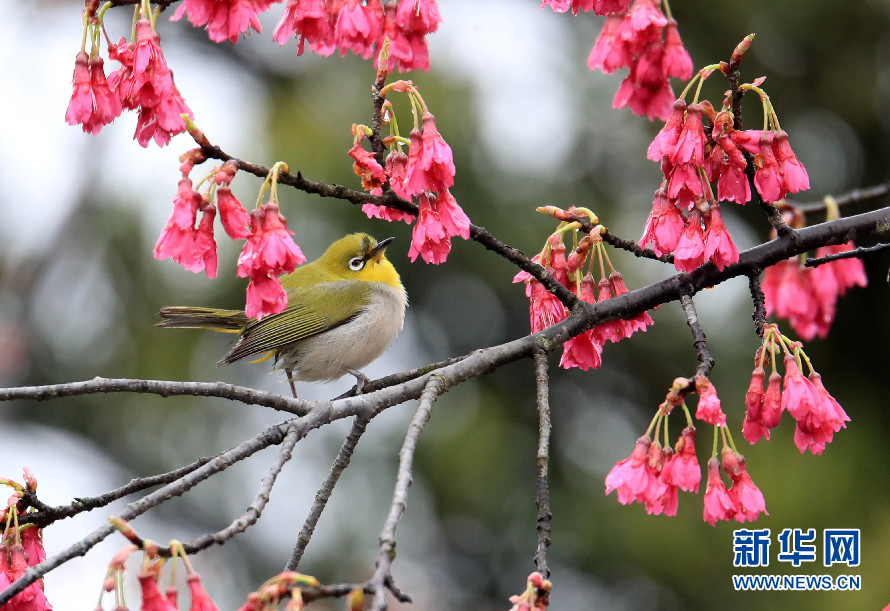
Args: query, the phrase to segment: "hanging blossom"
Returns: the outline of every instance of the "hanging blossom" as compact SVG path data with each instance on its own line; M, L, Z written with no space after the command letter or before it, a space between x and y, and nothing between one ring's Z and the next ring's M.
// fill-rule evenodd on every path
M774 110L758 82L741 86L741 90L757 92L761 97L768 122L775 130L735 130L733 114L727 107L718 112L706 101L688 104L682 98L675 101L665 123L648 148L647 158L660 164L664 178L655 198L640 241L643 246L651 245L657 256L674 253L674 264L679 271L690 272L710 260L720 271L738 261L738 251L724 222L719 202L748 203L752 195L746 170L749 156L755 165L754 184L763 202L777 202L788 193L796 193L809 187L807 172L791 150L786 133L780 130ZM691 81L687 90L699 79L707 78L713 71L710 67L703 70ZM738 46L746 49L750 39Z
M600 303L629 292L620 273L616 270L605 251L604 243L598 232L582 238L568 256L562 239L568 223L564 221L548 239L542 251L531 259L542 266L548 273L582 300L592 304ZM560 366L566 369L576 367L584 370L600 368L603 347L606 342L614 343L630 337L637 331L645 331L653 322L647 311L627 319L618 319L598 325L564 342ZM526 282L526 295L530 301L530 323L531 333L536 333L566 318L569 312L558 298L524 270L514 277L513 283ZM582 209L570 209L566 211L553 207L545 207L538 210L560 219L578 213L596 219L592 212ZM596 261L599 262L599 281L593 276Z
M802 454L808 449L813 454L821 454L836 434L851 420L836 399L829 394L799 342L793 342L779 332L777 325L766 325L764 329L764 341L755 358L755 367L746 397L747 409L743 426L743 435L752 445L762 438L770 439L770 430L778 424L783 412L788 412L796 422L794 443ZM770 359L772 372L765 390L763 386L766 359ZM783 354L784 376L780 376L777 371L779 354ZM804 376L801 370L801 360L809 370L809 376Z
M661 3L654 0L634 0L632 7L628 1L567 2L554 0L543 4L549 4L558 12L565 12L570 6L575 14L580 10L593 10L600 14L608 14L605 24L588 58L588 68L593 71L598 69L610 74L621 68L629 68L629 74L623 81L613 100L613 108L627 107L637 115L665 120L669 117L675 96L669 82L670 77L689 79L693 71L693 63L681 40L676 22L660 10Z
M766 511L764 497L747 472L743 457L735 451L715 389L706 376L699 375L693 379L677 378L653 418L646 433L638 439L631 455L617 463L605 477L606 495L616 490L620 504L641 503L649 515L677 515L679 490L698 493L702 475L694 447L696 430L689 410L685 402L685 396L692 391L700 395L695 418L714 426L715 436L713 453L708 463L708 473L703 502L703 520L714 526L718 520L754 521ZM673 448L669 447L667 419L677 406L682 408L687 424ZM724 441L720 460L716 455L718 434ZM722 476L721 467L731 479L731 485L727 488Z
M144 611L176 611L183 602L176 587L174 578L170 578L170 585L166 591L162 592L159 585L163 569L166 564L163 559L159 559L159 552L157 544L140 538L127 522L113 517L112 522L129 540L142 542L141 546L134 544L129 545L117 552L110 561L100 596L98 608L102 609L102 598L106 592L114 592L115 602L113 609L125 609L126 588L127 580L125 579L126 563L133 552L142 547L144 551L144 558L137 576L139 583L140 608ZM187 580L190 597L190 604L188 608L192 611L220 611L203 586L200 575L195 571L181 543L171 540L169 551L172 557L183 561L187 572Z
M237 275L251 279L247 291L247 301L245 312L248 317L259 320L265 316L279 313L287 307L287 295L278 277L279 275L293 272L297 265L304 263L306 259L299 247L291 237L295 233L287 229L286 221L275 203L270 202L251 212L251 223L250 234L238 260Z
M351 52L368 60L381 47L385 39L389 39L388 69L402 71L429 70L430 62L426 36L436 31L442 20L437 2L433 0L400 0L397 5L388 2L386 8L377 0L365 3L358 0L288 0L283 16L272 37L282 46L295 37L298 41L298 55L303 53L306 42L313 52L326 57L336 52L345 55Z
M838 259L813 267L804 267L801 257L793 257L765 269L761 283L765 299L766 314L788 320L797 334L806 341L827 336L836 314L837 300L854 286L866 287L867 281L864 265L860 259L854 257ZM798 208L784 203L783 217L794 229L805 226L805 217ZM816 250L816 258L854 250L853 241L842 244L821 247ZM824 200L828 212L826 220L831 221L840 217L836 202L829 197Z
M646 433L637 440L631 455L615 464L605 478L605 495L617 490L617 499L621 504L642 503L648 514L673 516L677 514L679 499L678 491L698 492L701 474L694 447L695 429L688 409L683 401L681 387L688 387L688 380L678 379L657 411ZM676 406L681 406L688 423L672 449L668 442L666 420Z
M258 33L263 31L258 16L269 9L271 5L281 0L184 0L170 19L176 22L186 15L191 23L196 27L206 26L209 38L213 41L219 43L227 40L231 43L236 43L241 35L247 33L251 27Z
M396 81L382 90L381 98L393 91L409 93L413 103L423 109L420 125L410 131L408 154L403 153L404 138L399 137L389 102L385 101L384 123L389 125L393 135L383 139L384 146L392 147L382 166L374 154L361 146L362 141L374 132L366 126L353 125L353 147L347 152L354 159L353 170L361 179L363 187L374 195L383 195L383 187L387 187L400 198L409 201L417 199L417 218L413 228L409 257L414 262L418 257L428 263L437 264L445 261L451 250L451 239L455 237L469 239L471 222L450 191L456 174L452 150L437 128L434 115L427 110L426 105L416 88L408 81ZM408 212L366 202L361 209L371 218L378 218L390 221L399 220L410 223L414 217ZM386 72L385 66L380 66L381 72Z
M122 66L108 77L108 84L118 94L123 109L138 111L137 129L134 138L145 148L152 139L159 146L167 146L172 136L186 131L183 113L193 119L193 114L177 88L160 46L160 37L149 19L141 19L135 23L136 40L128 43L123 37L116 45L109 42L109 56Z
M20 519L28 514L26 509L19 510L19 504L26 491L36 492L37 481L30 469L26 468L22 471L24 484L5 479L5 485L13 490L0 514L0 521L4 526L0 528L0 591L5 590L8 586L22 577L28 569L46 560L46 554L43 543L42 530L33 524L20 524ZM45 594L43 580L38 580L13 597L2 609L12 611L53 611Z
M866 287L867 279L862 261L855 258L838 259L815 267L804 267L799 257L793 257L766 269L763 276L762 287L765 298L766 314L787 320L798 335L808 342L816 337L826 338L836 314L836 306L838 299L854 286ZM839 245L820 247L816 252L817 258L841 252L848 252L856 248L852 242Z

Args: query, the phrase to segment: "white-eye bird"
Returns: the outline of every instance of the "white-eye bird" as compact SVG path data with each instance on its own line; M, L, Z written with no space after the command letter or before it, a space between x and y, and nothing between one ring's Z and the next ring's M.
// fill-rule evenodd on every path
M162 308L158 314L162 319L156 326L171 328L200 328L240 334L238 340L218 365L228 364L246 357L264 355L257 362L274 357L277 370L284 369L293 392L297 396L294 381L332 381L348 373L356 375L360 387L366 379L360 370L381 355L403 327L407 296L396 270L385 256L385 249L394 238L377 241L365 233L355 233L335 241L318 260L297 267L292 273L280 277L288 296L288 304L285 310L258 320L248 319L243 311L199 307L175 306Z

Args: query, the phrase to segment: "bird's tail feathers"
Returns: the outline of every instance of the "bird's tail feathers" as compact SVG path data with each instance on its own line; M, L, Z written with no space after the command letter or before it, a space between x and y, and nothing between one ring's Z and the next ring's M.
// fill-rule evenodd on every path
M162 320L156 323L157 327L172 328L198 328L231 333L238 333L242 331L247 322L247 317L243 311L201 307L179 306L163 307L158 314Z

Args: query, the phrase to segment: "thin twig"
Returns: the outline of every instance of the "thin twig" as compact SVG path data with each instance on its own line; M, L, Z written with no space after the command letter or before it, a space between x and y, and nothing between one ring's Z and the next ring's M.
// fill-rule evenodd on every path
M847 193L833 196L835 204L841 207L849 205L883 199L890 195L890 182L861 189L855 189ZM793 205L805 213L813 213L827 210L824 199L818 202L794 203Z
M419 405L411 422L399 453L399 465L390 510L380 535L380 547L375 574L370 581L374 588L374 599L372 605L373 611L383 611L387 608L386 591L387 587L396 594L391 574L391 564L395 557L396 540L395 535L397 526L406 508L408 489L412 482L413 461L418 439L431 415L432 408L436 398L446 390L444 379L434 374L429 379L420 397Z
M190 464L169 472L148 477L134 478L124 486L96 497L78 498L68 505L53 507L46 507L35 512L25 514L20 517L20 523L33 523L41 527L46 526L58 520L74 516L83 512L106 506L113 502L130 495L158 485L167 484L176 480L211 461L215 457L203 457ZM25 500L29 499L26 493Z
M850 258L860 258L864 256L882 252L886 250L890 249L890 244L886 243L880 243L869 247L859 247L852 250L832 254L816 258L808 258L804 263L804 267L817 267L823 264L838 260Z
M699 322L694 302L691 295L691 291L687 290L682 291L680 297L680 302L684 312L688 326L689 326L693 336L693 344L696 349L700 364L696 371L696 377L701 376L707 377L714 365L714 361L710 354L706 336Z
M765 295L762 289L760 276L761 272L758 268L749 274L749 289L752 299L754 308L753 309L752 318L754 322L755 331L758 337L763 337L763 333L766 322Z
M236 535L241 533L258 521L268 503L275 482L283 467L291 458L294 447L301 437L296 427L291 425L286 427L287 431L278 454L269 471L261 482L259 490L246 512L231 522L229 526L219 531L202 535L183 545L187 554L193 554L216 544L221 545Z
M271 427L262 433L219 455L206 464L195 470L136 501L130 503L117 515L120 519L128 521L175 497L180 496L204 480L265 448L282 442L287 430L287 423ZM116 531L115 526L109 523L98 528L82 539L59 553L36 565L29 567L21 577L0 593L0 606L53 569L76 557L85 555L90 549Z
M547 354L541 349L534 354L536 389L536 400L539 419L539 440L537 452L537 480L536 497L538 542L534 559L537 571L541 573L545 578L549 578L550 572L546 559L546 551L551 542L551 515L548 472L549 468L549 452L551 429L551 423L547 363Z
M354 420L350 431L343 443L331 467L330 474L317 492L313 504L300 532L294 549L285 569L289 571L296 570L303 554L312 536L323 511L341 474L348 466L358 441L366 429L369 419L358 415Z

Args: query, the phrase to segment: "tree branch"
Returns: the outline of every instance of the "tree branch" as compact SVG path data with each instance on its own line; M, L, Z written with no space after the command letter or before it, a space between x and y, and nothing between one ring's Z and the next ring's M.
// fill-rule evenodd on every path
M426 384L420 398L419 405L409 426L399 454L399 467L390 510L380 535L380 549L375 573L370 582L374 587L374 597L372 608L376 611L387 610L386 591L387 587L398 597L397 591L394 587L390 569L396 554L395 550L396 544L395 534L398 523L405 510L407 502L407 493L413 478L412 472L414 456L418 439L431 415L433 405L437 397L448 389L442 377L432 375Z
M341 474L349 465L351 457L360 438L366 430L369 419L365 417L357 416L353 422L352 428L344 441L332 466L329 475L316 494L314 502L299 534L298 539L285 570L296 570L324 509Z
M283 467L291 458L294 447L301 437L294 426L286 426L287 431L278 455L267 474L261 482L260 488L255 498L248 508L246 512L233 521L228 527L216 532L203 535L194 539L183 546L187 554L194 554L215 544L221 545L238 534L243 532L259 520L270 498L272 488Z
M536 400L539 419L539 440L537 452L537 480L536 497L538 542L534 559L537 571L541 573L544 578L549 578L550 574L546 559L546 551L551 542L551 518L548 471L549 467L549 453L551 426L547 364L547 356L543 349L535 352L534 358L536 387Z
M80 513L102 507L127 496L155 486L172 482L208 463L214 457L204 457L190 464L169 472L153 476L141 478L135 478L125 485L117 489L96 497L78 498L68 505L55 507L45 507L36 512L23 514L19 519L21 523L34 523L41 528L58 520L74 516ZM24 500L30 500L27 493ZM28 501L33 507L38 506Z
M697 312L690 291L687 289L681 291L680 302L686 318L687 325L689 326L693 336L693 344L696 349L700 364L696 371L696 377L701 376L707 377L714 366L714 360L711 355L707 343L707 339L697 317Z
M312 407L311 402L221 382L212 383L184 381L170 381L97 377L91 380L58 384L0 389L0 402L21 399L40 401L64 397L105 393L129 393L154 394L165 397L185 395L223 398L251 405L258 405L302 416Z

